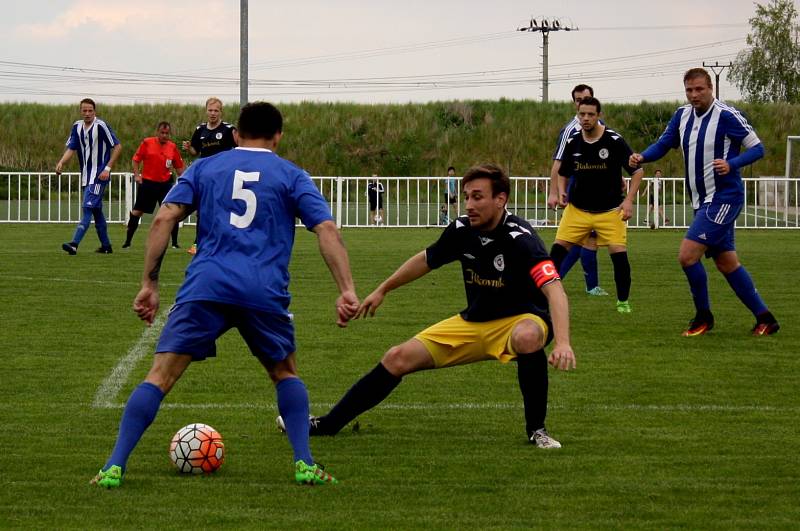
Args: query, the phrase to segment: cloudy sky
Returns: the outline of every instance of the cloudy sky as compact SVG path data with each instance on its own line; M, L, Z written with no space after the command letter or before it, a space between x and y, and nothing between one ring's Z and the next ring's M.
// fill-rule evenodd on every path
M549 50L550 100L566 100L575 83L590 83L602 101L682 100L681 72L705 62L729 63L744 46L755 7L750 0L563 0L556 2L509 0L295 0L291 2L249 0L249 98L281 102L306 100L376 102L398 102L458 99L540 99L542 94L542 34L515 31L532 19L554 21L579 30L551 32ZM0 36L0 101L72 102L87 95L104 102L201 102L211 94L231 102L239 99L239 0L28 0L4 12L4 30ZM722 99L738 99L740 94L723 73L719 88Z

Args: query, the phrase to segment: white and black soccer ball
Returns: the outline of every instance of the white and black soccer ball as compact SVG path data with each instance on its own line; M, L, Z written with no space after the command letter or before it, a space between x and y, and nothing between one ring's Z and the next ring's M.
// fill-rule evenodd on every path
M200 423L195 423L182 427L172 438L169 449L169 454L173 463L180 472L195 474L215 472L224 462L224 445L220 433L211 426Z

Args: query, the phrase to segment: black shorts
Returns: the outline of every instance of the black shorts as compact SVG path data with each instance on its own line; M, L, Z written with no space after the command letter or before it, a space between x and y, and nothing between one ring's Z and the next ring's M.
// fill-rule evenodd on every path
M376 205L379 209L383 209L383 194L381 194L376 198L374 194L369 194L369 207L371 211L376 210Z
M137 192L136 201L133 210L137 210L145 213L152 214L155 209L156 203L161 204L174 183L170 181L162 182L158 182L147 180L143 180L141 184L137 186Z

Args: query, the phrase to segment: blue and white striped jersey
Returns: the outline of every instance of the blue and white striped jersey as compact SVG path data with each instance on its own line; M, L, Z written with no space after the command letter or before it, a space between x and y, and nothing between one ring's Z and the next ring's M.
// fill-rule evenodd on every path
M697 116L690 104L680 107L675 113L660 138L642 153L646 162L659 159L670 149L680 147L683 153L687 189L691 192L693 209L698 209L702 204L711 202L738 203L743 202L744 188L738 168L755 160L753 156L731 161L740 154L742 146L748 149L758 148L754 155L764 156L760 140L743 115L736 109L716 99L702 116ZM731 169L727 175L718 175L713 168L714 159L722 159L729 162Z
M83 120L76 121L72 126L66 147L77 152L81 173L81 184L85 186L93 184L110 160L112 148L120 143L111 128L102 119L96 118L88 129L83 126Z
M559 161L563 160L563 155L568 139L574 131L578 131L581 130L581 126L577 116L577 115L560 130L555 152L554 153L552 158Z

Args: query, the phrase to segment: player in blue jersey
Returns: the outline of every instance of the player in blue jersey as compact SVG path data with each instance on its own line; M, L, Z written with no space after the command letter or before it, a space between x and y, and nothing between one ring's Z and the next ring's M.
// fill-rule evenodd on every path
M548 206L554 210L558 206L563 208L567 206L568 200L568 189L559 191L559 171L563 158L567 140L572 133L582 129L577 114L577 110L582 99L595 96L592 87L585 84L579 84L574 87L571 93L572 100L575 105L576 115L561 129L553 157L550 179L550 190L548 200ZM597 242L596 235L594 232L582 245L577 245L572 248L560 266L560 274L563 280L574 264L580 259L583 268L587 294L594 296L607 296L608 294L599 284L599 275L597 261Z
M106 219L104 215L102 202L104 193L110 180L110 172L121 152L121 145L110 126L96 116L96 104L91 98L84 98L80 103L80 110L82 118L73 124L66 145L66 150L56 165L56 175L61 174L65 164L77 153L81 174L81 184L84 188L82 202L82 217L70 242L62 244L62 249L70 255L75 255L79 245L94 218L95 226L101 245L95 252L109 254L113 252L108 235Z
M460 261L467 304L464 310L429 327L403 343L390 348L375 367L356 382L325 416L310 418L310 435L334 435L360 414L378 405L411 373L491 360L503 363L516 362L519 387L523 398L527 440L541 449L557 449L562 445L545 430L548 394L548 361L553 367L563 370L575 369L575 356L570 345L568 301L555 266L535 230L524 220L508 212L506 208L510 186L508 176L502 168L491 163L470 168L461 180L466 214L451 222L435 243L411 257L365 299L358 311L358 316L373 316L387 295L392 291L454 261ZM552 338L554 345L548 357L543 350ZM286 430L285 418L276 418L279 429Z
M744 187L738 169L756 161L764 156L764 148L754 130L739 111L714 98L711 77L703 68L692 68L685 73L683 80L688 103L676 111L660 138L640 154L635 152L630 158L631 166L658 160L671 149L680 147L684 157L687 190L691 195L695 217L680 246L679 261L688 279L696 310L696 314L682 335L687 336L703 335L714 327L714 318L710 308L706 272L701 262L703 255L714 259L717 269L723 274L735 293L757 319L751 333L757 336L776 334L780 326L759 295L749 274L739 261L734 244L734 231L735 221L744 204Z
M284 418L294 454L296 482L304 484L331 484L337 481L314 462L309 446L308 419L309 408L307 390L297 374L293 322L288 309L290 301L288 266L294 240L296 216L317 235L322 255L341 293L335 303L340 327L355 315L359 305L354 289L347 254L326 202L306 172L273 153L282 136L281 112L266 102L244 105L239 119L240 147L214 157L198 160L183 174L169 194L154 221L148 239L142 286L134 301L134 309L141 319L152 324L159 306L159 273L173 226L199 207L203 212L198 231L199 250L188 268L158 343L153 364L144 381L132 393L125 407L114 452L92 482L105 487L119 487L129 455L156 415L161 402L191 362L203 360L216 354L215 340L231 328L237 328L254 355L266 369L276 388L278 409Z

